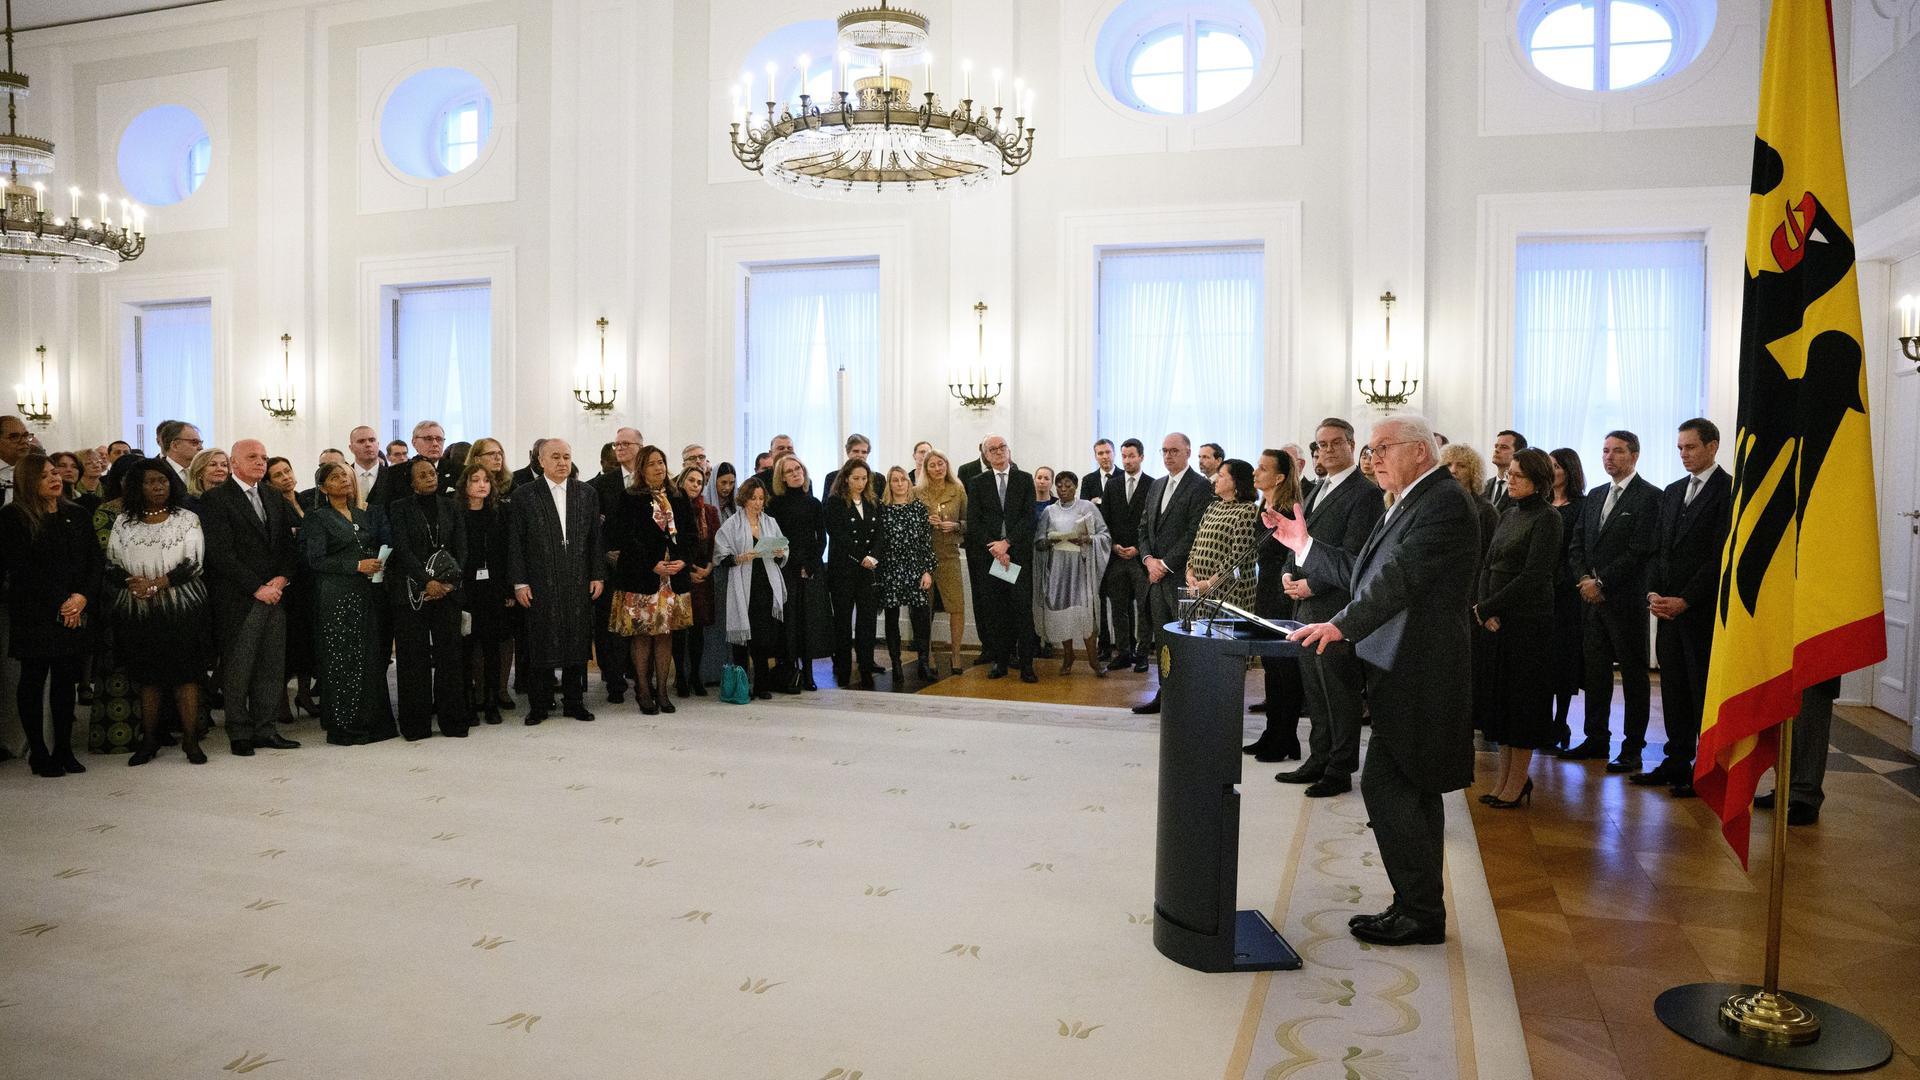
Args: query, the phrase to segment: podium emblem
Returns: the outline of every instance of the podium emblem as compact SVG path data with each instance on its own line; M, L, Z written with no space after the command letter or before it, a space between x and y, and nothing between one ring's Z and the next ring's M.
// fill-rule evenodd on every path
M1158 660L1158 670L1159 678L1163 681L1169 677L1172 666L1172 654L1169 646L1163 644L1160 649Z

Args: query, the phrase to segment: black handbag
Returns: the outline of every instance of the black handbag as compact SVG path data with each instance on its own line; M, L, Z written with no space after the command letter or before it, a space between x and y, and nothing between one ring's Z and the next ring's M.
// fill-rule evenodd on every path
M439 529L440 504L436 500L434 519L425 523L429 539L434 548L424 561L423 566L428 582L438 582L456 589L464 583L464 571L460 563L450 550L442 544L438 535ZM407 591L410 604L417 611L424 602L424 584L417 587L410 579L407 583Z

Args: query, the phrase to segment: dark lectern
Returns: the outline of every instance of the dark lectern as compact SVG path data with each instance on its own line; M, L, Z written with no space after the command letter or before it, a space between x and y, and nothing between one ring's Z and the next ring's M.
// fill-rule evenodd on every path
M1223 618L1185 628L1177 621L1164 626L1167 643L1161 654L1161 707L1154 941L1163 956L1206 973L1300 969L1301 960L1260 910L1236 911L1236 898L1245 675L1248 657L1300 655L1302 648L1284 639L1284 631L1299 624Z

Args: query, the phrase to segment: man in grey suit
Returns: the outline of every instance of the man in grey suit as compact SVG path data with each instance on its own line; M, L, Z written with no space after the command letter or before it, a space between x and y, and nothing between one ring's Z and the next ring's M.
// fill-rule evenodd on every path
M1347 579L1352 599L1328 620L1304 626L1291 637L1319 656L1331 645L1348 641L1364 670L1374 727L1360 786L1395 897L1384 912L1351 918L1349 931L1360 940L1381 945L1435 944L1445 941L1443 793L1468 786L1474 774L1471 673L1462 659L1471 651L1468 610L1478 562L1479 524L1472 498L1438 464L1438 448L1429 424L1417 415L1400 415L1375 423L1369 442L1378 481L1398 497L1356 555L1312 538L1303 508L1291 519L1269 510L1262 519L1311 578Z
M1148 577L1149 622L1140 635L1144 642L1157 643L1164 624L1177 616L1178 587L1184 582L1187 562L1202 516L1214 498L1211 485L1188 465L1192 445L1185 434L1174 432L1163 438L1162 455L1167 474L1154 482L1149 491L1145 511L1141 521L1140 556ZM1137 714L1159 714L1160 700L1157 687L1153 699L1132 709ZM1153 643L1152 654L1157 655L1158 647Z
M1307 784L1307 797L1327 797L1352 790L1352 774L1358 769L1364 668L1350 652L1338 650L1301 659L1310 719L1309 754L1299 768L1275 775L1279 782ZM1357 556L1385 510L1381 489L1358 472L1354 427L1345 419L1329 417L1316 430L1317 458L1328 470L1328 475L1308 492L1303 503L1309 536L1315 541ZM1286 594L1296 602L1294 617L1303 622L1320 622L1336 616L1351 599L1346 576L1311 575L1296 560L1282 580Z

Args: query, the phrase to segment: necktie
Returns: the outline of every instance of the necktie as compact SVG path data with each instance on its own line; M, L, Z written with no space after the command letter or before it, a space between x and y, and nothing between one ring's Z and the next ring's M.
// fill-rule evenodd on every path
M1615 485L1610 488L1609 494L1603 506L1601 521L1603 526L1608 522L1622 491L1621 485Z
M248 500L257 519L263 522L267 519L256 487L247 489Z
M1129 504L1130 504L1134 497L1137 477L1135 474L1129 474L1126 481L1126 498Z
M996 472L998 493L1001 506L1004 508L1006 504L1007 480L1007 475L1003 472Z
M1325 486L1324 480L1310 489L1306 497L1303 507L1304 512L1311 514L1316 504L1317 500Z
M1683 506L1690 506L1703 484L1702 478L1694 476L1691 480L1686 494L1683 501Z
M1500 478L1496 477L1493 484L1493 492L1492 501L1497 503L1505 497L1507 493L1507 486L1505 480Z

